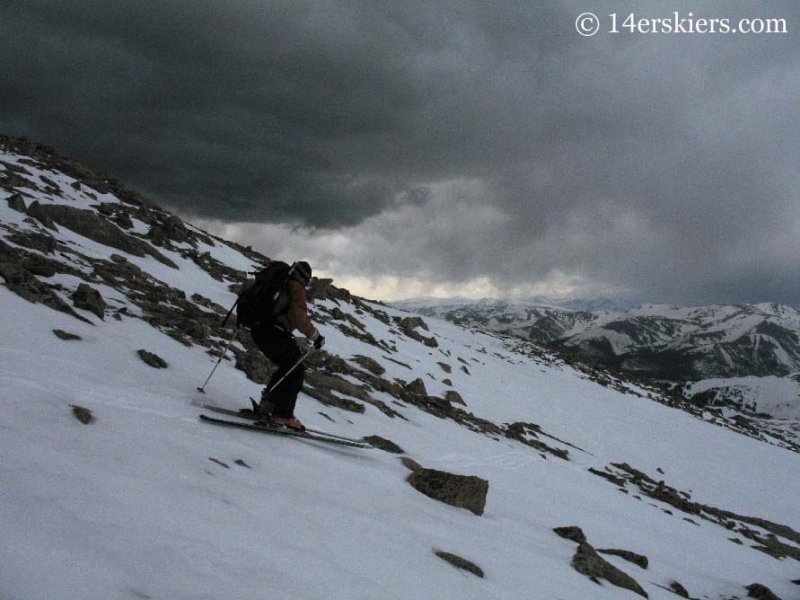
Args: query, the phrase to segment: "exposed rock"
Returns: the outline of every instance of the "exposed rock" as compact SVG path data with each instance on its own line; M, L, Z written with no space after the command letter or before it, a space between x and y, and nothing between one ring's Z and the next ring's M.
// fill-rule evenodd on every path
M243 285L247 280L247 273L232 268L224 264L213 257L210 252L205 252L201 253L193 249L191 249L181 254L185 258L189 258L212 277L218 281L225 282L232 282L236 287L235 292L238 294L241 290ZM193 241L197 237L193 234L191 238Z
M727 529L733 529L738 526L737 532L744 537L758 543L754 548L780 560L788 556L800 562L800 550L796 545L783 542L777 538L781 536L796 544L800 542L800 533L788 526L772 522L764 519L740 515L714 507L691 501L689 493L681 492L667 485L662 481L657 481L625 463L612 463L611 466L621 471L626 481L638 487L643 495L665 503L680 511L718 524ZM750 525L770 532L766 536L746 525Z
M587 541L587 539L581 528L577 526L568 526L555 528L552 530L561 537L578 543L583 543Z
M235 358L235 368L243 371L251 381L263 385L267 384L274 369L268 359L256 348L247 348L245 352L233 347Z
M54 237L45 233L31 231L23 233L21 232L8 237L9 241L20 246L38 251L44 254L53 254L60 245Z
M83 339L79 335L70 333L59 329L56 329L52 332L59 338L66 341L77 341Z
M555 448L537 439L538 435L542 433L541 427L533 423L527 423L517 422L507 426L505 433L506 437L513 439L543 452L547 452L565 460L569 460L569 453L566 449Z
M325 405L339 408L351 412L362 414L366 411L366 407L362 404L356 401L347 398L343 398L330 393L320 388L308 387L303 389L305 393Z
M385 368L375 360L369 357L361 355L355 355L352 360L374 375L381 376L385 373Z
M417 316L401 318L398 323L400 327L404 330L412 330L417 328L421 328L426 331L430 331L429 330L428 326L422 318Z
M406 480L417 490L431 498L452 506L464 508L479 516L483 514L490 482L478 477L453 474L437 470L424 468L413 472Z
M117 226L93 211L61 205L44 205L34 202L28 210L28 214L41 222L46 226L53 222L96 242L140 257L148 255L168 266L177 269L177 265L167 258L146 242L127 234Z
M405 335L428 346L434 348L438 347L438 343L434 337L425 337L415 330L421 328L428 332L428 327L421 317L411 317L401 318L395 317L395 320L404 334Z
M627 550L611 549L598 549L597 552L608 555L616 555L644 569L647 569L649 565L649 561L647 557Z
M747 597L754 598L758 600L781 600L778 596L771 591L768 587L758 583L754 583L746 586L748 593Z
M376 435L364 437L363 440L374 447L393 454L403 454L405 451L400 446L389 440Z
M49 264L43 257L32 257L22 251L14 249L0 239L0 275L5 281L8 289L31 303L41 303L53 309L68 314L88 324L89 320L78 314L53 291L54 287L39 281L27 267L39 271L43 270L50 272L56 268L39 269L38 267ZM72 272L72 270L62 266L59 272Z
M54 221L44 209L40 202L37 200L32 203L27 209L26 213L28 216L37 220L45 227L52 230L57 231L58 229L55 224Z
M147 364L152 367L157 368L167 368L168 364L162 358L155 354L147 351L143 349L137 350L137 352L141 359Z
M84 407L76 405L70 405L73 410L73 414L80 422L84 424L88 424L92 422L94 418L90 410Z
M23 213L27 213L27 207L23 198L22 194L18 192L7 198L8 206L12 209L19 212Z
M423 397L427 397L427 391L424 382L421 378L418 378L406 385L404 391L408 394L414 396Z
M309 296L317 300L331 300L335 301L350 302L351 296L349 291L341 288L337 288L332 285L333 279L327 279L313 278L309 288Z
M458 404L466 406L466 403L458 392L453 390L449 390L445 392L444 398L448 403L453 404Z
M75 307L91 312L96 315L103 320L105 315L105 310L107 306L100 292L85 283L81 283L71 297Z
M688 592L680 583L676 581L671 581L669 589L676 594L684 598L691 598Z
M190 233L181 219L171 214L170 216L151 226L147 236L157 245L170 248L170 242L184 243L190 240Z
M631 577L601 557L590 544L584 542L579 544L578 549L572 560L572 565L575 570L598 583L600 579L604 579L615 586L630 590L646 598L649 597L642 587Z
M418 463L412 459L408 457L401 457L401 461L404 466L413 472L421 471L425 469Z
M485 577L482 569L473 563L463 558L451 553L440 551L435 551L436 556L451 564L459 569L469 572L481 578Z
M605 479L622 488L626 487L625 486L625 479L621 477L618 477L606 472L595 469L591 467L588 470L588 471Z

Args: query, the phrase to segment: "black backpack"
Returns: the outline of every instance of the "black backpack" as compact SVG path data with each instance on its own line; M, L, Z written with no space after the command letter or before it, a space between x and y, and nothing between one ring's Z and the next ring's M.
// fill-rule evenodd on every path
M280 293L284 290L293 270L287 263L280 261L274 261L256 274L255 282L242 292L223 323L223 326L234 309L236 310L238 324L248 327L253 327L272 318Z

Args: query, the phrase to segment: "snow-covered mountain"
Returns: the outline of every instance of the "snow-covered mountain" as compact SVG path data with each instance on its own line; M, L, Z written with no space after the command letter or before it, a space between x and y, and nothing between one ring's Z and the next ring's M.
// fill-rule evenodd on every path
M785 378L784 385L793 386L792 375L800 372L800 310L790 306L771 304L728 306L684 307L645 305L629 310L592 312L568 310L559 306L484 300L479 302L432 303L412 302L395 306L427 316L436 316L464 325L518 336L536 342L571 351L610 367L659 379L679 381L691 381L771 376Z
M214 426L197 419L207 401L235 409L258 395L270 369L245 332L220 324L247 272L268 260L255 252L214 237L151 204L119 182L36 144L0 137L0 540L0 599L168 599L536 598L571 599L799 597L800 515L796 507L800 450L796 421L742 417L728 406L699 407L580 362L567 362L529 342L507 336L473 331L440 319L420 317L352 296L329 281L315 281L313 313L329 343L312 356L297 415L310 427L369 441L371 449L349 448Z

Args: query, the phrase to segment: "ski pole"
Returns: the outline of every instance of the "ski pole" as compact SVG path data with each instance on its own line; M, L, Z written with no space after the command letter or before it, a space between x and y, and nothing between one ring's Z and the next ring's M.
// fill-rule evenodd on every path
M197 388L201 393L205 393L204 389L210 380L219 365L225 356L232 343L235 338L238 331L238 327L236 327L223 352L202 387Z
M270 393L276 388L287 378L289 374L297 368L311 353L313 349L309 349L281 378L280 380L276 382L273 386L268 389L267 393Z

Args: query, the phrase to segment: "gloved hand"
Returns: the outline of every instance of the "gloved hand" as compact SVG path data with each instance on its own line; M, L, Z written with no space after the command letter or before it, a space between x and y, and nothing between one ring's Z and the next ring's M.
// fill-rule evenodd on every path
M320 334L317 330L314 335L308 339L313 343L314 348L317 350L321 349L325 343L325 337Z

